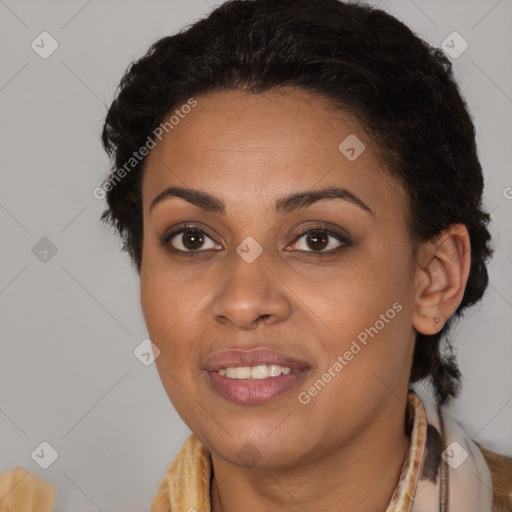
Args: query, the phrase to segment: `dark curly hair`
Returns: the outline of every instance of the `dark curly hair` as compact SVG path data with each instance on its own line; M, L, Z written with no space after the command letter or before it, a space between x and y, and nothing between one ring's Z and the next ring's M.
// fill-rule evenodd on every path
M115 99L108 110L101 140L114 165L104 184L108 206L101 219L116 229L139 272L141 267L143 233L141 187L144 158L136 161L131 170L114 176L149 139L151 135L169 113L192 97L223 90L241 90L255 94L279 87L291 86L318 93L332 101L333 107L349 112L361 123L375 145L376 153L390 175L399 181L407 191L409 202L408 225L414 249L423 241L430 240L451 224L463 223L469 231L471 246L470 274L461 304L439 333L432 335L417 333L410 382L431 377L438 405L457 395L460 385L460 374L453 353L444 353L441 342L456 317L481 298L488 284L486 262L493 252L487 226L491 217L482 209L483 175L477 154L474 126L454 79L450 62L440 50L429 46L400 21L383 11L369 6L346 4L336 0L229 0L205 17L179 32L156 41L143 57L131 64L122 79Z

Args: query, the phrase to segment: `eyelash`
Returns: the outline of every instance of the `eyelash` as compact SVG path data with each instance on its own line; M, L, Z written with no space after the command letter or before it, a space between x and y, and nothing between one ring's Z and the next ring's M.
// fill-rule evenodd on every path
M325 233L329 237L333 237L342 243L337 247L328 251L318 252L320 251L301 251L320 259L340 253L349 247L352 243L346 237L321 225L311 226L304 230L295 234L291 245L295 245L300 239L306 235L311 234ZM184 251L170 247L170 241L175 237L183 233L190 232L195 232L200 233L211 239L205 231L192 224L182 224L179 229L169 233L165 233L159 240L161 245L174 255L186 257L193 257L202 252L206 252L206 250L192 250Z

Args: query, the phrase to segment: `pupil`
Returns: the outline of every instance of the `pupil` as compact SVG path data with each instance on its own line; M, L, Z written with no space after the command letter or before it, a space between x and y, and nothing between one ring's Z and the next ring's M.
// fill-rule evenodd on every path
M201 233L197 231L189 231L185 233L184 242L185 247L189 249L196 249L201 245L203 241L203 237Z
M310 234L308 238L310 239L308 240L313 240L313 246L310 247L318 249L323 249L327 244L327 238L326 234L322 232L317 232L319 233Z

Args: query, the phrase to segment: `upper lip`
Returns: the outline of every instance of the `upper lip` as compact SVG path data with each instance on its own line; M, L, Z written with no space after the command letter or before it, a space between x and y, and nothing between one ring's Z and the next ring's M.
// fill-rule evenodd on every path
M247 350L233 349L212 354L207 359L204 365L205 371L217 371L220 369L232 367L248 367L266 364L273 364L288 367L292 370L299 370L309 368L309 364L305 361L276 351L271 349L261 349Z

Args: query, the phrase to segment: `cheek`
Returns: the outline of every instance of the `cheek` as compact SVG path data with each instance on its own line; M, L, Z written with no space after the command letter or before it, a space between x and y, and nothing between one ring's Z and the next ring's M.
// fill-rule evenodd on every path
M194 359L194 344L191 340L192 331L189 327L196 322L193 309L195 296L190 289L186 289L186 293L180 291L182 286L166 274L158 272L155 266L150 266L151 270L141 273L141 304L148 333L150 338L161 351L155 362L162 384L169 398L182 418L187 422L186 412L190 407L188 395L183 390L193 390L194 378L191 363Z
M200 307L205 291L200 280L194 279L192 274L189 280L185 273L177 267L171 269L162 258L158 258L149 256L143 263L141 271L140 284L140 299L143 313L149 333L157 339L162 337L167 338L173 334L176 329L182 328L183 321L187 321L189 315L193 315L195 310Z
M148 258L144 264L141 272L140 289L140 297L142 309L149 336L160 350L160 355L157 360L157 365L168 371L173 377L181 382L190 379L195 370L192 362L197 364L200 340L204 338L205 316L208 310L208 288L202 278L187 277L186 272L180 271L175 268L171 269L163 262ZM170 376L159 370L167 389L176 385Z
M407 259L407 251L395 246L393 250L384 243L380 247L376 244L369 250L360 253L325 279L313 296L310 291L308 306L329 330L328 336L321 341L332 364L341 356L347 361L345 375L347 379L339 379L339 384L351 386L353 382L359 382L361 378L378 379L369 372L369 368L386 382L392 382L395 375L403 369L403 365L408 361L413 341L410 327L411 303L414 294L409 294L412 284L409 280L411 261Z
M325 276L314 285L314 292L312 292L311 283L300 290L295 290L297 294L304 298L309 308L324 319L325 323L335 331L344 331L346 337L350 334L354 334L354 329L363 329L375 323L395 302L403 300L403 296L400 279L393 276L394 272L387 261L382 259L376 260L371 256L361 254L353 264L346 262L333 272Z

